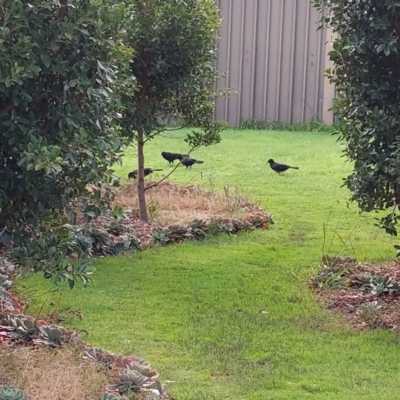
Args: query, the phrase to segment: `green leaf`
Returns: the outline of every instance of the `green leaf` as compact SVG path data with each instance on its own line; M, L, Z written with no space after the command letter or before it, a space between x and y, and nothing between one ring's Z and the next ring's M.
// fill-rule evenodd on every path
M47 52L43 52L41 53L40 54L40 58L43 63L47 69L49 67L51 63L51 59L48 53Z
M2 232L1 239L1 243L4 245L8 245L12 238L12 233L10 231L6 230Z
M47 163L45 162L38 162L40 163L36 164L34 169L36 170L34 171L38 171L46 167Z
M69 86L73 88L76 87L79 81L79 79L74 79L70 81L69 82Z
M48 256L52 257L56 254L57 250L55 246L51 246L50 248L49 246L48 252Z
M59 50L60 46L60 44L56 41L52 41L50 47L53 52L57 52Z

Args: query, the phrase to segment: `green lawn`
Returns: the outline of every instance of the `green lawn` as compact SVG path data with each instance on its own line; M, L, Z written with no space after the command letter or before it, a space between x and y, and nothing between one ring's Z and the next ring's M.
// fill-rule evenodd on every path
M87 289L60 289L54 294L46 293L47 284L41 277L25 278L22 282L31 298L30 313L35 314L45 299L56 298L63 292L61 305L84 311L84 321L66 320L71 326L89 331L88 342L113 351L139 355L150 362L161 374L161 381L175 381L168 385L178 400L349 399L400 399L398 384L400 380L400 350L397 335L381 331L359 333L349 328L341 319L319 309L314 296L307 288L307 279L316 267L323 253L357 256L359 260L383 261L394 257L394 240L374 226L374 215L359 215L355 205L347 208L348 191L341 187L343 177L352 169L341 156L341 150L336 138L327 133L248 131L232 130L224 133L221 145L198 150L193 156L206 161L203 165L194 165L191 171L180 167L172 177L175 181L222 189L223 185L236 187L251 200L257 201L274 216L275 224L269 230L249 233L234 237L222 236L199 243L189 243L146 251L137 256L101 259L95 262L97 268L92 285ZM159 177L171 167L159 156L161 151L186 151L180 133L173 133L170 138L160 138L148 144L146 151L146 166L164 168ZM273 172L265 162L270 158L301 167L280 176ZM123 176L137 167L133 151L126 154L125 165L117 170ZM324 222L327 228L324 236Z

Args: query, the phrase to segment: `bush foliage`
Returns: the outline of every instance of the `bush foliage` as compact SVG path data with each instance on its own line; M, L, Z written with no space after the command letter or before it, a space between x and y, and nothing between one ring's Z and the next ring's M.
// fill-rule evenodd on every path
M313 0L314 5L321 10L325 10L322 20L323 26L330 26L337 35L333 43L333 49L329 55L335 67L326 71L330 79L336 86L338 95L333 107L340 119L338 130L341 139L347 142L345 153L349 160L354 162L354 170L345 180L345 185L352 191L352 198L363 211L391 209L389 215L379 220L379 224L390 234L397 234L396 225L399 218L397 206L400 200L400 155L399 151L400 135L400 50L400 2L393 0L378 1L372 0Z
M42 0L29 3L25 0L3 0L0 10L0 152L3 161L0 167L0 234L3 245L12 242L20 248L24 248L25 262L55 281L68 280L71 287L79 276L87 284L85 261L78 258L71 262L65 249L75 244L65 224L75 224L78 212L82 212L87 223L100 215L103 206L109 206L113 197L110 188L118 183L110 167L120 160L121 151L128 140L138 139L140 206L142 220L148 219L144 193L143 167L144 163L143 144L162 130L171 119L198 129L188 134L186 140L192 149L219 142L220 125L212 121L216 95L214 91L216 42L220 19L214 0L186 0L160 1L128 0L118 3L107 0Z
M112 91L117 79L121 80L132 56L131 52L122 45L122 31L125 15L125 6L98 0L91 1L77 0L70 4L67 0L44 0L29 3L25 0L3 0L0 11L0 150L2 162L0 166L0 223L1 239L4 245L12 239L16 245L31 247L32 241L40 240L35 249L56 258L55 266L47 272L50 277L56 270L65 272L64 277L68 279L66 273L73 272L71 264L63 258L63 254L55 254L60 242L69 240L60 229L62 223L75 220L77 208L83 211L87 220L100 214L100 206L111 199L111 193L103 184L115 184L110 166L119 160L119 154L122 144L114 128L117 103ZM82 265L78 265L79 275L83 272Z
M30 4L26 1L5 0L2 5L0 36L0 51L2 55L0 67L0 150L3 162L0 168L0 222L10 230L16 227L23 232L26 223L32 226L37 225L52 212L63 212L65 207L82 194L90 195L86 188L89 183L93 186L92 200L100 198L99 187L104 183L114 181L108 168L119 159L118 152L122 144L113 130L113 99L110 93L118 72L118 36L110 41L122 22L121 9L105 4L101 6L82 1L76 1L72 7L60 6L58 1L47 0Z

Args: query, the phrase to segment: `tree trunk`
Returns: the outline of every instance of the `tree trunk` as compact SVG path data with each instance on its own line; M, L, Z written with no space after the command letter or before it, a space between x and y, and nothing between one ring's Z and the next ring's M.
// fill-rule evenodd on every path
M143 131L141 128L137 130L138 136L138 177L137 182L138 194L139 212L139 216L142 221L148 222L148 216L146 200L145 195L144 169L144 138Z

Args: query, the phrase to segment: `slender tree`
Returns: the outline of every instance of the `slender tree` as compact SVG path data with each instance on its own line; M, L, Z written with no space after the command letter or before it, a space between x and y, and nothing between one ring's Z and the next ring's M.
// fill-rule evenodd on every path
M145 196L144 169L145 162L144 153L144 144L164 131L171 121L192 129L185 139L189 146L189 152L203 145L207 146L219 142L221 125L212 121L212 116L215 106L216 94L214 90L217 73L215 69L217 34L220 24L218 10L214 0L130 0L134 15L129 33L129 46L135 49L132 65L132 73L136 80L138 89L133 95L121 92L123 108L123 135L137 143L138 166L138 200L141 220L148 221L148 216Z

